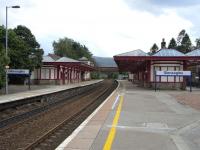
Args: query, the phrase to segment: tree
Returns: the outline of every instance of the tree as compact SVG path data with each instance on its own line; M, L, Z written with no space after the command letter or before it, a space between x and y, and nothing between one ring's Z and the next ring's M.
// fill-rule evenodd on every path
M189 35L186 33L182 40L181 44L182 48L181 51L184 53L190 52L191 50L192 45Z
M192 44L189 36L184 29L179 33L179 34L177 38L177 50L178 50L183 53L186 53L191 51L192 49Z
M85 45L81 45L81 44L73 40L66 37L65 38L61 38L57 41L54 41L53 44L54 52L55 54L60 56L62 57L64 56L69 57L74 59L78 59L82 57L85 57L89 59L90 60L92 60L92 55L91 53Z
M28 56L27 52L28 53L27 47L25 42L18 37L15 32L11 29L9 29L8 32L8 55L10 59L10 65L9 63L10 68L15 69L13 68L17 69L21 68L22 69L27 69L27 65L29 64Z
M200 49L200 38L198 38L195 40L196 44L195 48L198 49Z
M2 26L0 26L0 90L5 83L5 67L8 63L8 60L5 55L5 50L3 42L4 44L5 42L5 28Z
M40 46L38 42L36 40L35 36L31 33L30 29L27 28L27 27L20 25L18 25L14 30L14 31L18 37L24 41L29 47L34 48L39 48Z
M158 47L156 43L154 43L150 50L151 54L153 54L157 52L159 48Z
M186 30L184 29L182 30L181 30L177 38L177 45L180 46L183 38L185 36L186 32Z
M176 49L177 45L175 39L173 37L170 41L169 46L168 44L168 49Z
M23 65L21 66L15 66L18 67L22 67L28 69L32 70L31 71L35 68L37 68L41 67L42 63L43 49L40 48L40 44L37 42L35 37L27 27L20 25L14 29L14 31L17 37L20 42L20 43L17 44L23 47L21 47L21 52L24 52L19 55L22 55L27 58L24 58L24 62L22 59Z
M10 68L15 69L30 69L31 72L34 68L36 68L40 67L42 63L42 59L43 51L40 47L39 43L36 41L35 37L27 27L19 25L14 29L8 29L8 59L7 57L5 62L4 59L6 58L2 58L0 55L1 58L0 59L3 60L4 64L0 61L1 65L3 64L3 71L5 67L5 65L9 65ZM5 44L5 28L4 26L0 26L0 40L1 46L0 44L1 52L2 54L2 48L4 53L5 53ZM0 71L1 73L2 75L2 71Z
M5 68L6 64L7 60L6 62L5 52L5 48L4 50L2 44L0 44L0 89L1 89L5 82Z

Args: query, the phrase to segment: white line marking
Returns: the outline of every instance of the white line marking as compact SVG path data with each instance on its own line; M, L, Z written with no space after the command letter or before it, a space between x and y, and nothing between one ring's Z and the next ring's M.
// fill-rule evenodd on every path
M112 111L114 109L119 99L120 95L118 95L115 100L115 101L112 106Z
M175 128L160 128L162 127L156 128L152 128L141 126L121 126L117 125L119 126L114 126L119 129L120 129L124 130L122 129L127 130L131 130L145 132L162 133L167 133L175 130ZM107 127L112 128L110 127L114 127L111 125L107 125Z
M177 135L171 135L171 137L176 146L178 150L190 150L190 149L183 139L179 136Z
M190 124L178 129L178 130L174 133L179 135L183 133L184 133L189 130L190 130L199 126L200 122L200 120L198 120Z
M176 130L175 129L175 133L174 131L172 136L171 134L171 139L172 137L173 141L175 144L178 150L190 150L189 146L188 146L184 140L180 135L181 134L185 133L185 132L197 127L198 125L199 127L200 120L198 120L190 124L185 126L185 127L180 128Z
M120 83L118 82L119 83L118 86L105 101L91 114L84 122L82 122L80 126L73 131L71 135L62 142L55 150L64 150L65 148L76 136L86 125L91 119L101 108L110 98L116 91L119 87Z

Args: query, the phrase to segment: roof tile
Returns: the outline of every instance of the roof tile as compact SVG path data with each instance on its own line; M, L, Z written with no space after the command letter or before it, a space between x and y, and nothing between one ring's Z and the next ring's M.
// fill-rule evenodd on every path
M136 50L135 50L128 52L116 55L117 56L148 56L148 54L143 51L139 49L138 49Z
M182 56L184 56L186 55L182 53L177 50L173 49L161 49L152 56L155 56L170 57Z
M80 62L78 61L77 60L66 57L62 57L59 59L55 61L58 62Z
M194 50L190 52L187 53L186 56L200 56L200 49L195 49L197 50Z
M43 56L43 58L42 62L54 62L56 61L49 56Z

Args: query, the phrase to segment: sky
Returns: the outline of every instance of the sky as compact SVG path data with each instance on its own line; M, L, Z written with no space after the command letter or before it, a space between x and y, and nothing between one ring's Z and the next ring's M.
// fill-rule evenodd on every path
M160 43L163 37L168 43L172 37L177 38L178 33L183 29L189 34L194 45L195 38L200 38L200 20L198 16L200 8L200 0L169 0L165 1L161 0L55 0L0 0L0 24L5 24L5 7L8 6L20 5L21 9L14 9L10 8L8 11L8 27L13 28L19 25L24 25L30 29L46 53L44 54L53 53L52 42L65 37L71 38L88 47L91 52L96 56L109 57L118 54L137 49L141 49L147 53L155 42L160 48Z

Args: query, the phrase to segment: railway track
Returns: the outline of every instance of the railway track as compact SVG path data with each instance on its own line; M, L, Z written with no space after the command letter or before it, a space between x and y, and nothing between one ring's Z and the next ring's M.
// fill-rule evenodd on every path
M8 109L2 110L0 108L0 129L8 126L8 125L16 123L24 120L35 115L45 111L61 103L65 102L72 97L68 96L67 98L65 93L62 97L62 92L58 99L57 98L48 102L38 102L38 98L37 97L37 101L28 103L25 101L23 102L26 104L22 104L24 103L20 101L21 104L18 104L17 106L11 107L6 108ZM80 92L79 92L72 94L75 96L80 95L78 94L82 95L84 93L80 94ZM91 90L85 90L84 94L88 94ZM45 99L43 98L41 97L41 99ZM58 95L54 96L57 97Z
M64 139L72 133L74 129L86 119L94 110L94 109L98 107L113 90L117 86L111 81L104 81L100 87L96 89L92 90L92 92L73 98L65 103L66 104L61 104L52 109L31 118L19 125L13 126L4 130L0 131L0 145L1 145L0 149L53 149L57 147Z

